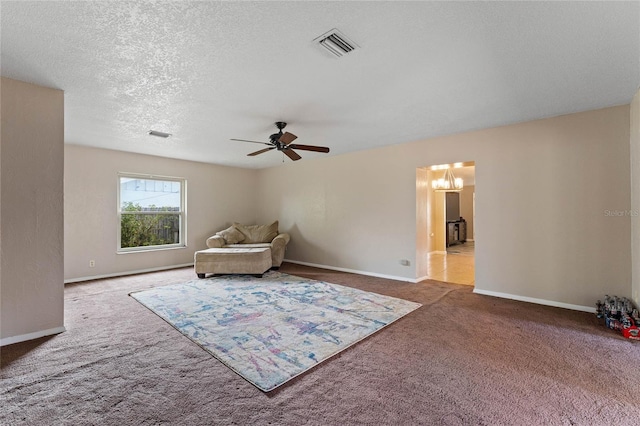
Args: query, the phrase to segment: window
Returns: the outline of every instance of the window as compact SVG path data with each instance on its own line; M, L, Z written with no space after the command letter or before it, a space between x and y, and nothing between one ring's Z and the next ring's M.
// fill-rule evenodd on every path
M185 193L186 183L185 179L179 178L126 174L120 174L118 190L118 219L119 223L118 242L118 251L121 252L182 247L186 247L186 236Z

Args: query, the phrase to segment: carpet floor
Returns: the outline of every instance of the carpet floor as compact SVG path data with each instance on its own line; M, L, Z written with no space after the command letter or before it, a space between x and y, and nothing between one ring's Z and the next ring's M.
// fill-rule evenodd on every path
M270 393L261 392L130 297L129 292L194 279L192 268L66 285L65 292L65 333L0 348L0 424L5 425L250 425L577 425L637 425L640 418L640 342L629 341L600 324L596 315L473 294L471 287L430 281L414 284L287 264L280 271L422 303L423 307Z

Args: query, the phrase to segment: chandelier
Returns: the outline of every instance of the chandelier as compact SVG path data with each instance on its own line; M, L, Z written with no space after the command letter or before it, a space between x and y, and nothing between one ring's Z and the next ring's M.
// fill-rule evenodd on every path
M432 187L435 192L460 192L463 188L463 180L460 178L455 178L454 174L450 168L447 168L445 172L443 177L439 179L434 179L432 182Z

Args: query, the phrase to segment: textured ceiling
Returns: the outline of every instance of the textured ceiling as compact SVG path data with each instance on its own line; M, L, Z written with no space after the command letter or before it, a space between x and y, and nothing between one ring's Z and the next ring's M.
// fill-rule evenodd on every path
M299 136L298 143L330 146L331 155L300 151L303 160L592 109L629 103L640 84L640 2L626 2L139 2L1 1L1 75L65 90L65 142L69 143L243 167L266 167L281 164L283 154L272 151L253 158L245 156L261 146L228 140L234 138L267 141L278 119L289 122L287 130ZM340 60L319 49L311 40L336 27L361 47ZM175 135L165 140L146 135L150 128Z

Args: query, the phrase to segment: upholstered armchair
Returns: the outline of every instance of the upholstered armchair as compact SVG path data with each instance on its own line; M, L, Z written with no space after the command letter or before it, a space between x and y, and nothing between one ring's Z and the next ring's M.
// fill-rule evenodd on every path
M290 236L286 233L279 233L278 226L278 220L270 225L244 225L236 223L224 230L218 232L207 239L206 243L209 248L260 248L267 247L271 249L272 269L279 268L284 258L287 244L290 240Z

